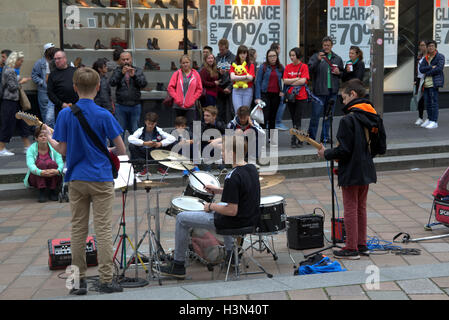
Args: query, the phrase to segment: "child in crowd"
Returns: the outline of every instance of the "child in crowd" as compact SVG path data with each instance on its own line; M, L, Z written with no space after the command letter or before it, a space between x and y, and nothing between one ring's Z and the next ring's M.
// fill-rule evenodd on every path
M103 58L99 58L93 65L93 69L99 73L100 77L100 89L97 95L94 100L95 103L111 112L113 114L114 112L111 92L111 88L109 84L109 80L107 76L108 71L107 64L107 59Z
M215 148L221 151L221 137L223 135L225 134L226 125L222 121L217 119L218 109L214 106L208 106L203 109L203 120L201 123L201 137L202 135L201 148L202 154L206 161L211 158L215 157ZM205 132L207 135L210 134L209 138L214 137L211 135L216 135L217 129L221 136L211 139L207 141L204 141L203 138L205 138ZM205 170L210 170L210 166L208 163ZM208 150L203 153L203 150L208 146L209 146ZM212 130L208 132L206 132L207 130Z
M170 134L167 133L157 126L158 116L155 112L148 112L145 116L144 123L145 121L145 126L138 129L131 135L128 138L129 148L131 155L131 160L153 160L150 152L156 149L164 148L175 142L176 138ZM139 176L145 176L147 173L147 167L139 164L135 167L138 168ZM159 166L158 171L159 173L165 175L167 170Z

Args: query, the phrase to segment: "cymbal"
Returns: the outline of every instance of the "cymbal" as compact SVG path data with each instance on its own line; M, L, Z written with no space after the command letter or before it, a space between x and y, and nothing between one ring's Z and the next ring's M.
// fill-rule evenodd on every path
M161 150L157 149L150 152L150 153L153 159L157 161L166 160L171 160L169 161L178 160L189 161L189 159L177 153L171 151L165 150Z
M260 176L259 179L261 190L262 190L273 187L281 183L285 180L285 176L277 174L278 175L268 175Z
M144 188L149 187L159 187L168 185L168 183L167 182L163 182L150 180L144 180L142 181L137 183L137 186L140 187Z
M187 169L190 170L194 169L195 166L189 161L160 161L159 163L170 168L177 170L181 170L183 171Z

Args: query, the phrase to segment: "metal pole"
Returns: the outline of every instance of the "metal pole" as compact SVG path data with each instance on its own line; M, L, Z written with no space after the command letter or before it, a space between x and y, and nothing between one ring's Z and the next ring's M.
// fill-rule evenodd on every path
M374 22L371 29L371 48L370 52L371 56L371 61L370 68L371 66L370 89L370 99L373 103L375 108L380 116L383 116L384 106L384 0L373 0L374 18Z
M187 54L187 49L188 43L187 45L188 35L187 23L188 17L188 13L187 0L183 0L183 22L184 40L184 54Z
M418 42L420 41L419 32L420 28L419 27L419 20L420 6L420 2L421 1L417 0L415 2L415 60L415 66L417 66L418 62L419 46ZM414 79L418 78L417 77L417 73L418 71L416 67L414 69Z

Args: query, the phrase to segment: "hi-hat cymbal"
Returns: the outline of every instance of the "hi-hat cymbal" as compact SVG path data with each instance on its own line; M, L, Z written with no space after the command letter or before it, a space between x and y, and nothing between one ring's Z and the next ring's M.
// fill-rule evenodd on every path
M186 170L186 167L189 170L193 170L195 166L189 161L160 161L159 163L170 168L177 170L182 170L182 171Z
M278 175L268 175L260 176L259 179L261 190L273 187L281 183L285 180L285 176L277 174Z
M157 161L168 160L172 161L175 160L180 160L189 161L189 159L177 153L171 151L165 150L161 150L157 149L150 152L150 153L153 159Z
M151 187L159 187L168 185L168 183L167 182L163 182L150 180L144 180L142 181L137 183L137 186L140 187L144 188Z

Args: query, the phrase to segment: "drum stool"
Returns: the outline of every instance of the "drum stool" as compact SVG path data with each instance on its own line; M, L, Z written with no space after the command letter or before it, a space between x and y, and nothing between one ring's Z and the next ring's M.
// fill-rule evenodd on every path
M234 244L232 252L229 261L224 262L228 264L227 267L225 281L227 281L229 275L232 258L234 261L235 265L234 269L235 273L235 278L239 280L240 275L259 274L265 273L269 279L273 277L273 275L269 273L250 255L247 257L262 271L258 272L249 272L241 273L239 265L241 259L243 263L246 250L243 249L243 241L241 245L238 240L244 237L248 234L254 233L256 227L250 226L242 228L234 229L224 229L216 230L217 234L224 236L231 236L234 240ZM241 255L241 258L239 256L239 251Z

